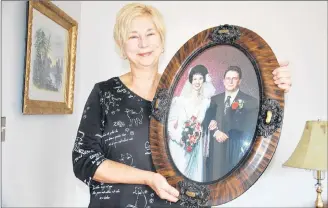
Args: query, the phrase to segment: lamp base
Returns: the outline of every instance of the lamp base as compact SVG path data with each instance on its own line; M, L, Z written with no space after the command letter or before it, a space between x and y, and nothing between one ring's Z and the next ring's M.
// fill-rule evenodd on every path
M323 208L324 206L321 194L322 192L321 183L319 183L318 182L316 191L317 193L317 197L315 202L315 206L318 208Z

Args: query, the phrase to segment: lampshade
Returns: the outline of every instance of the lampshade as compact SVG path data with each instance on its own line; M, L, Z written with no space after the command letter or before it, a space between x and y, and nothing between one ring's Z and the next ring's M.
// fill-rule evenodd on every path
M283 165L289 167L306 169L323 171L327 170L327 151L328 121L322 121L307 121L304 128L302 136L297 146L294 151L290 157Z

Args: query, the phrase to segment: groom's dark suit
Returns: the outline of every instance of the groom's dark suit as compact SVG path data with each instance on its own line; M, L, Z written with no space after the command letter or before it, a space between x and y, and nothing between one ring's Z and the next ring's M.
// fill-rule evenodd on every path
M225 110L225 93L223 93L216 95L211 98L211 104L207 111L203 122L204 128L207 128L211 120L215 120L217 122L218 130L222 131L229 137L226 141L221 143L217 142L213 135L216 130L210 131L209 156L206 162L206 166L205 181L210 181L215 180L223 176L234 168L235 166L240 160L243 155L244 151L243 145L250 143L253 137L256 125L258 113L259 109L258 110L259 102L253 97L246 94L239 90L234 100L230 100L230 104L240 101L244 103L241 108L233 109L231 105Z

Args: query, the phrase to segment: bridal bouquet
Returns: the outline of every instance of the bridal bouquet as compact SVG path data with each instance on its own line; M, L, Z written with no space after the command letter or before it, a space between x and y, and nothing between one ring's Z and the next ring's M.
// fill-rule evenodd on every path
M201 127L201 123L197 121L197 117L193 116L189 119L190 120L185 121L182 132L182 142L184 143L184 147L187 152L192 152L192 151L194 147L198 142L200 138L202 131Z

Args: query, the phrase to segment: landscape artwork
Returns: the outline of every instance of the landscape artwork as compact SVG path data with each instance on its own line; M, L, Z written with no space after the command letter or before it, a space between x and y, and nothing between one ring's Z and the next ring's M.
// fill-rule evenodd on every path
M64 102L65 70L67 62L66 58L67 56L67 38L68 32L64 28L34 9L33 11L32 40L30 70L30 76L31 80L30 85L29 98L33 100L43 100L60 102Z
M26 43L25 66L22 110L24 114L71 114L73 111L74 95L75 73L76 55L78 28L78 23L64 11L55 4L50 1L28 1L27 23L26 28Z

